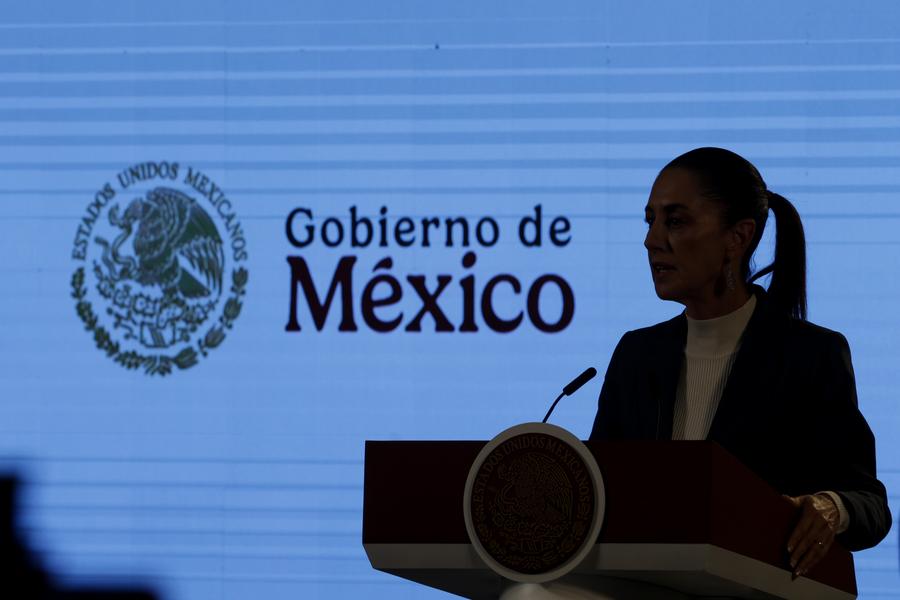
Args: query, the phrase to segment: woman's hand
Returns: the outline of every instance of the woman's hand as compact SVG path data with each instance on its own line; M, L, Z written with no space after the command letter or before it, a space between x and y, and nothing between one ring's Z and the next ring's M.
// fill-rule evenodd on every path
M793 497L784 495L794 506L801 509L800 518L788 541L787 548L790 555L789 561L795 578L804 575L825 556L833 543L840 518L838 508L829 496L821 494Z

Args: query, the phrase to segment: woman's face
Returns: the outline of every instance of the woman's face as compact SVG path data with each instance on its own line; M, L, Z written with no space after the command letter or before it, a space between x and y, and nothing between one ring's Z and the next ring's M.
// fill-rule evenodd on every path
M644 244L647 251L656 292L659 298L688 304L713 298L721 294L724 266L730 259L727 252L735 247L732 233L723 226L719 207L713 202L703 197L693 174L687 170L671 168L661 172L652 187L645 213L648 230Z

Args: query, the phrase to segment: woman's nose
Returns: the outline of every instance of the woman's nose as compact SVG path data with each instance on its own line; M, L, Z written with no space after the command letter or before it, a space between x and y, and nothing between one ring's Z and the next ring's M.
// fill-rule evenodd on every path
M647 250L665 250L665 236L661 228L655 221L649 227L644 241L644 245Z

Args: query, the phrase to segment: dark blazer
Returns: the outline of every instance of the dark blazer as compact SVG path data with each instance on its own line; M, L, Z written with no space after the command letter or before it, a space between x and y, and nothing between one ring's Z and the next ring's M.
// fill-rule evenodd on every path
M838 492L849 514L849 528L837 538L847 549L856 550L875 546L888 532L892 523L884 486L876 477L875 443L871 430L859 410L849 347L843 334L775 311L765 289L752 283L758 301L747 326L707 438L720 444L780 492L794 496L828 490ZM591 439L671 439L675 398L687 334L687 321L684 313L668 321L625 333L614 350L601 391Z

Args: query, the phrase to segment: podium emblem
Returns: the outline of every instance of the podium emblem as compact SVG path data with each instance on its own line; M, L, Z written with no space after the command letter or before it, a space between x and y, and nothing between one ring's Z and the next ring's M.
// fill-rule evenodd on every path
M596 462L584 444L568 431L550 424L526 423L506 430L489 442L478 455L469 472L464 493L464 516L469 537L477 553L491 569L510 580L526 583L542 583L561 577L579 565L594 546L602 525L605 503L603 480Z

